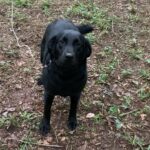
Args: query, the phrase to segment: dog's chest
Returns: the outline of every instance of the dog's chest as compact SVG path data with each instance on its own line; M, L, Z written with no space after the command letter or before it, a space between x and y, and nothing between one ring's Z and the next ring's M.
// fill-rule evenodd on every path
M67 96L72 95L76 93L80 93L83 89L86 83L87 77L86 78L86 73L82 72L78 74L74 74L73 76L61 76L51 70L50 72L47 72L47 76L46 74L45 78L47 81L44 85L47 90L48 90L55 95Z

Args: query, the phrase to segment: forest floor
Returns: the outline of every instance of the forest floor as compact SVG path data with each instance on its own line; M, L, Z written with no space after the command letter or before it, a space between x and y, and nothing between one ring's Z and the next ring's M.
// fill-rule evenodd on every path
M99 0L65 1L58 0L54 1L46 0L13 0L13 6L9 0L0 0L0 80L0 149L3 150L31 150L35 150L57 149L64 150L150 150L150 2L147 0L112 0ZM45 137L40 135L38 129L39 123L42 116L43 106L43 87L37 86L37 79L41 73L42 67L40 63L40 43L47 24L58 18L70 18L75 24L86 23L90 23L94 28L94 32L86 36L91 42L93 50L92 55L88 60L88 82L82 94L77 117L78 119L78 126L75 132L71 133L67 128L66 124L69 106L69 101L64 101L62 97L56 97L52 108L52 115L51 132Z

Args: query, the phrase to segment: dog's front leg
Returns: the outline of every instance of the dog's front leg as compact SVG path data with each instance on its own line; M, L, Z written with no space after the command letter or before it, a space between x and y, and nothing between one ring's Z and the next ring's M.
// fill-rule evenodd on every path
M49 132L50 128L50 122L51 112L51 108L54 97L54 96L49 93L50 92L45 91L44 96L44 107L43 118L42 118L39 130L40 130L41 134L45 135Z
M77 125L77 121L76 116L78 104L80 98L80 94L77 95L69 97L71 98L70 106L70 110L68 120L68 127L70 130L74 130L75 129Z

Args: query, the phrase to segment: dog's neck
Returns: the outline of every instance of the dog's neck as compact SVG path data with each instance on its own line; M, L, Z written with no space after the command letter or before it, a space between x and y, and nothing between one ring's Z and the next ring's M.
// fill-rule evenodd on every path
M51 64L51 70L52 68L56 75L58 75L60 78L65 79L80 78L81 78L82 75L83 77L86 71L86 63L81 65L69 67L67 68L59 66L58 67L55 63L51 62L50 66Z

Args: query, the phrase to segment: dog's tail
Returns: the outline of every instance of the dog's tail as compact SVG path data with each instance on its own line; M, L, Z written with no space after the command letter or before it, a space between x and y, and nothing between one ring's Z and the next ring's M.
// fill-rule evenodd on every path
M82 34L86 34L91 32L95 29L90 25L78 25L77 28L78 28L80 33Z

